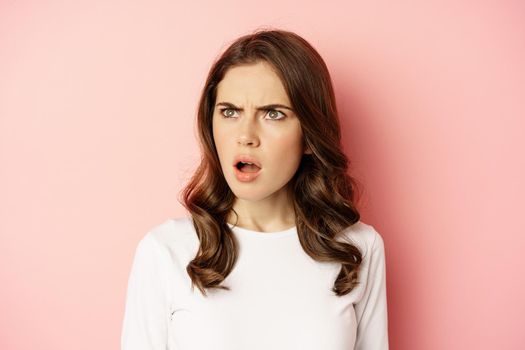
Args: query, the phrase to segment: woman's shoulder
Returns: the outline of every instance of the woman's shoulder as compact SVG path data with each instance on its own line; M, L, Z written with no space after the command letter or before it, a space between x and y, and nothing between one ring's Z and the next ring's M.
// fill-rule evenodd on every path
M164 248L167 248L171 251L180 251L181 249L194 250L198 240L191 218L191 217L186 216L168 219L151 227L141 240L144 241L153 241Z
M355 245L363 251L364 251L366 256L371 250L384 249L384 243L382 235L375 229L375 227L360 220L352 225L345 228L340 236L342 240Z

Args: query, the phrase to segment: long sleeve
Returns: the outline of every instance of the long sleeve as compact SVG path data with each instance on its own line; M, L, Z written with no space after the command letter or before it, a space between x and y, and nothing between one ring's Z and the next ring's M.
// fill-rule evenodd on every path
M165 350L167 346L167 323L169 319L169 305L166 295L166 252L151 234L146 234L137 246L128 280L125 309L121 337L121 350Z
M355 306L357 321L357 338L354 350L388 350L388 331L387 308L386 283L386 273L384 243L382 237L375 231L375 238L370 250L370 254L368 262L368 270L362 270L367 274L366 281L366 285L363 297Z

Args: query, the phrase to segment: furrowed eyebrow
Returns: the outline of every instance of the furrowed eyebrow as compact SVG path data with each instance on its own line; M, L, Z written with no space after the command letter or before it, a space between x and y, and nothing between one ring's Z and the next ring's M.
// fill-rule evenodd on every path
M268 104L270 105L261 106L256 108L257 110L262 111L270 109L280 108L287 109L293 112L293 109L285 105L279 104ZM223 106L242 111L243 109L238 107L231 103L227 102L220 102L216 104L216 107L221 106Z

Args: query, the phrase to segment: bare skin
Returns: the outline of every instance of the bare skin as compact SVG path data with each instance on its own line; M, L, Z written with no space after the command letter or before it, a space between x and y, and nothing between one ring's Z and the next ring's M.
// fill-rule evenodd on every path
M236 197L233 207L239 216L238 221L235 213L231 212L227 221L240 227L261 232L273 232L285 230L295 226L295 216L293 206L293 194L288 183L297 170L303 154L312 152L305 148L300 121L293 110L283 85L278 76L266 62L260 62L255 64L236 66L228 70L223 79L218 85L216 103L213 116L213 135L224 175L227 182ZM235 156L239 154L248 154L256 158L261 164L260 175L252 182L241 182L236 178L232 164ZM279 104L291 108L277 107L268 110L256 110L259 107L271 104Z

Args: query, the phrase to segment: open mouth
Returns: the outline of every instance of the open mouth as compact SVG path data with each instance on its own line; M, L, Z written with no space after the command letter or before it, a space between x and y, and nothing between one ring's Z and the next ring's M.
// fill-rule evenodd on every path
M253 173L258 172L261 168L254 164L252 163L239 161L235 166L237 169L244 173Z

